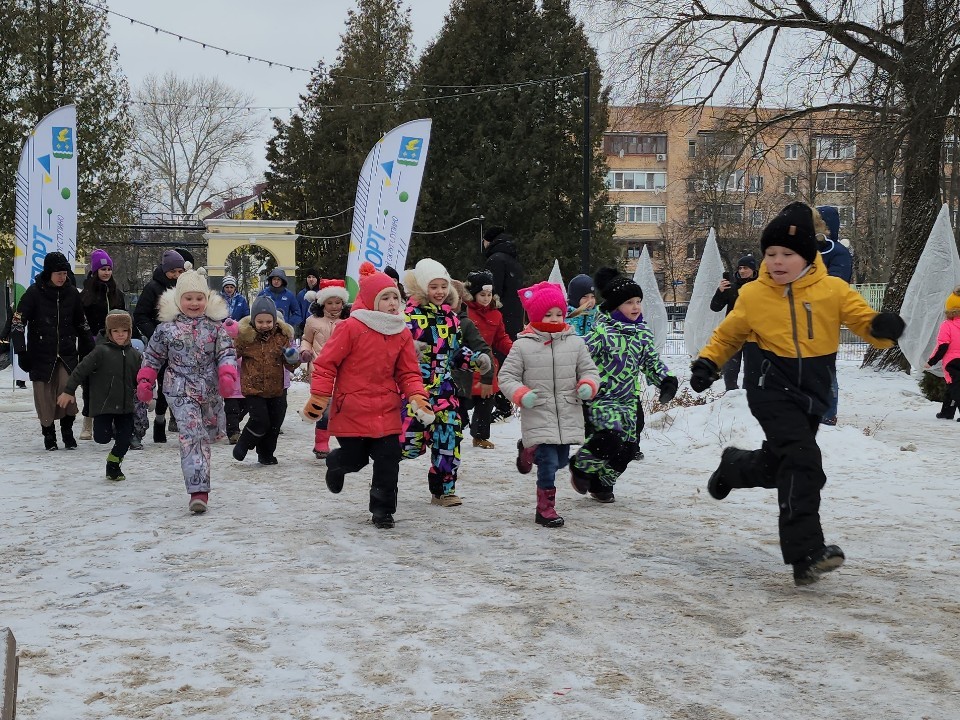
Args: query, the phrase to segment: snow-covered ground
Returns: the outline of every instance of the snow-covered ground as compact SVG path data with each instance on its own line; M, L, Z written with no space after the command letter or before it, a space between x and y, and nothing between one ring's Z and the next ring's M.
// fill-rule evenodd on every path
M704 485L725 444L756 445L762 437L741 393L649 418L641 445L647 456L620 479L613 506L577 496L562 478L557 505L567 524L557 531L534 525L534 475L520 476L513 468L517 421L493 426L493 451L464 446L458 509L429 505L425 459L403 462L396 529L376 531L366 511L369 470L349 477L339 497L325 490L321 465L311 454L312 428L296 418L307 387L295 382L277 468L233 462L229 446L216 446L210 512L190 517L175 446L149 443L124 463L128 481L114 485L102 477L106 448L82 441L78 451L45 453L28 390L11 393L9 371L0 374L0 433L5 447L0 489L0 624L12 627L21 647L18 719L101 718L430 718L664 718L724 720L735 718L960 718L960 423L942 421L909 376L862 371L852 364L841 367L840 426L820 431L828 479L821 512L828 540L844 547L848 564L809 588L797 589L778 552L775 496L769 491L739 491L720 503L707 496Z

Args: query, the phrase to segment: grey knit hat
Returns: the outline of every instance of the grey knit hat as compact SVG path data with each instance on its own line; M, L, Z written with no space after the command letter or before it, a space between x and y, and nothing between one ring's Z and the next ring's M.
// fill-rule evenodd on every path
M273 300L266 296L258 296L254 301L251 307L250 316L251 320L255 320L259 314L270 314L275 322L277 319L277 309Z

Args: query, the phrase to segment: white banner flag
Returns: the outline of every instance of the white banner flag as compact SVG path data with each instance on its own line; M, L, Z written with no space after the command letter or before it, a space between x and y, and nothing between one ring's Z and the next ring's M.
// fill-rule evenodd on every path
M388 132L372 149L366 158L360 173L354 211L346 273L346 285L352 301L358 292L359 267L363 261L370 261L378 271L389 265L402 274L406 260L428 149L431 126L431 119L419 119L401 125Z
M17 172L16 187L14 270L15 293L14 305L18 304L21 297L43 268L44 257L51 251L61 252L72 266L76 256L77 237L77 158L76 109L73 104L57 109L44 117L24 143ZM14 362L14 374L17 379L26 379L27 375Z

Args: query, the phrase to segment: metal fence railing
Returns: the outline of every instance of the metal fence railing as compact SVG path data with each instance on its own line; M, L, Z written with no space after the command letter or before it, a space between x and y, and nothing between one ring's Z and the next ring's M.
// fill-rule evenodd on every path
M837 360L861 362L870 346L846 327L841 327L840 342L837 354ZM684 341L683 320L673 320L670 325L665 343L661 354L665 356L679 357L688 355Z
M879 311L882 305L887 284L883 283L869 283L865 284L854 284L850 286L862 295L867 302L874 310Z

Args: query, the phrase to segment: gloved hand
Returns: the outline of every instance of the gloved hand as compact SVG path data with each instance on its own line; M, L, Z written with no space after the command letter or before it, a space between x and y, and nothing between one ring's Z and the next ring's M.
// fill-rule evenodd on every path
M219 391L221 396L226 398L235 395L239 389L239 376L236 367L231 365L221 365L218 369Z
M420 341L415 340L414 343L415 350L418 355L421 355L430 350L431 346L430 344Z
M435 421L436 417L426 398L419 395L414 395L409 398L409 405L415 417L424 425L430 425Z
M222 325L224 330L230 337L234 339L238 336L239 328L239 323L232 318L228 318L223 321Z
M715 363L708 359L704 358L699 358L691 364L691 371L690 386L694 391L699 393L704 391L710 387L715 380L719 379L720 375L720 370Z
M328 406L330 401L330 396L311 395L304 407L301 414L302 419L306 422L315 422L320 419Z
M592 382L588 380L581 380L577 385L577 394L580 399L585 401L593 399L596 395L597 389L596 385Z
M906 325L904 320L898 314L891 312L879 312L873 319L871 323L870 330L871 335L876 338L881 339L897 340L903 333Z
M17 353L17 362L20 369L25 372L29 373L31 369L32 365L28 354L24 352L25 353Z
M306 348L300 350L299 359L301 363L310 363L315 359L315 355L312 349Z
M522 407L527 408L532 408L536 404L538 397L534 390L529 390L521 397L521 403Z
M662 379L659 387L660 391L658 402L661 404L665 404L671 401L675 396L677 392L679 384L677 378L673 376L667 376Z
M470 368L482 375L488 373L492 368L492 363L490 358L487 354L481 353L474 353L470 360Z
M136 393L138 400L144 403L149 403L153 398L153 386L157 379L158 375L157 371L149 367L143 367L138 371L137 378L137 388Z
M299 357L299 353L296 348L289 346L283 350L283 354L284 358L288 364L294 365L300 363Z

